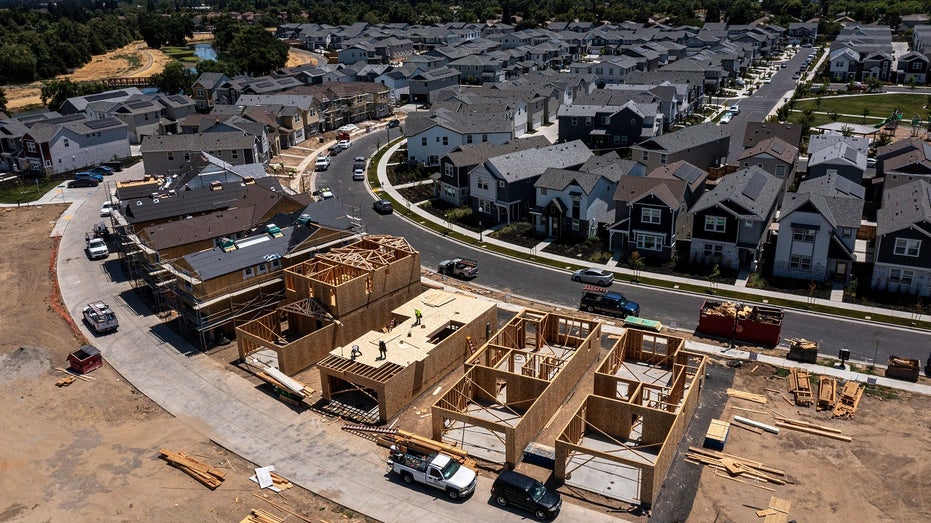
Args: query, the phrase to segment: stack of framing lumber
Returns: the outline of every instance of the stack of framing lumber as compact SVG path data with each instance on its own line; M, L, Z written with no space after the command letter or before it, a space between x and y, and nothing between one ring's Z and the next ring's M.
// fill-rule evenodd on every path
M847 381L844 386L839 400L836 404L833 410L833 417L852 418L857 409L864 390L864 386L858 382Z
M819 376L819 395L816 410L820 411L833 409L837 400L837 389L836 378L827 376Z
M269 512L259 509L255 509L253 508L248 516L240 521L240 523L282 523L286 520Z
M787 386L788 392L793 393L795 397L795 404L798 406L810 407L813 401L810 379L810 373L805 370L791 367L789 376L787 378Z
M160 456L173 466L183 471L212 490L217 488L222 482L225 476L225 472L195 459L191 456L183 452L177 452L162 448L160 451Z
M842 434L841 430L830 427L822 426L799 420L794 420L779 416L776 416L776 426L815 435L818 435L846 442L851 442L852 438Z
M765 482L783 486L787 481L785 471L771 467L759 462L733 455L705 448L690 446L686 455L686 460L692 463L701 464L715 468L716 476L725 477L755 486L762 489L772 491L773 489L738 479L737 476L758 482ZM729 475L719 475L717 471L726 471Z
M763 404L767 403L767 399L764 395L750 393L736 389L728 388L726 392L729 397L734 397L751 401Z

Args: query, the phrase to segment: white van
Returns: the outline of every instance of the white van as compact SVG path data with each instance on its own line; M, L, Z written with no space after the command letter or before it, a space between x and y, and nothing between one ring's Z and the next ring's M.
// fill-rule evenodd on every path
M330 157L327 155L321 155L316 159L315 164L315 170L319 171L323 171L327 170L330 164Z

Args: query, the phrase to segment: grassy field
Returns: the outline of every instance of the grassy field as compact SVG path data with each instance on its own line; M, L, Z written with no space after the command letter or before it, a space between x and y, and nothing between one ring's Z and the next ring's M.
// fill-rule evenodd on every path
M926 120L930 111L927 107L929 96L922 94L898 94L878 94L855 96L829 97L822 97L819 109L816 98L808 98L796 102L790 121L798 122L798 118L805 109L810 109L814 111L815 125L821 125L832 121L829 115L834 112L838 114L837 121L861 124L877 124L897 110L901 111L906 121L916 116ZM869 109L869 115L864 123L863 112L865 108Z

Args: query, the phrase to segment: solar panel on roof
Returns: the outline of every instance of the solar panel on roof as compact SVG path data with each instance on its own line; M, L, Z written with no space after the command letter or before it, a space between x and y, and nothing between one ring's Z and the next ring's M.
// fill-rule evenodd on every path
M95 130L100 129L118 124L120 122L113 118L103 118L105 119L90 120L83 123L91 129Z
M273 84L272 82L264 81L256 84L256 88L257 87L263 88L272 86Z
M760 172L753 173L753 175L745 186L741 194L754 201L760 194L766 183L766 175Z
M109 99L122 96L127 96L127 92L121 90L120 91L106 92L88 96L84 98L89 102Z
M779 154L783 153L785 149L785 143L777 140L773 140L771 143L771 148L776 152Z
M137 100L135 101L127 102L127 105L132 108L135 109L146 107L150 106L152 104L148 101L142 100Z
M844 158L851 162L856 162L857 158L857 151L855 148L845 145L844 155L843 153Z

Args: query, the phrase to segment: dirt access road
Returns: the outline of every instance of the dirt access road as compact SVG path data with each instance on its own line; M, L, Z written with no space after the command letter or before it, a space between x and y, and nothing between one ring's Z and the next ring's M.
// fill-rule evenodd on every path
M85 342L59 313L52 273L56 241L49 238L52 226L65 209L61 204L38 207L0 208L0 234L8 247L0 251L0 310L6 311L0 318L0 403L3 407L3 427L0 448L0 522L71 521L169 521L226 522L239 521L256 507L295 522L297 518L252 495L267 496L269 500L315 522L365 522L372 521L297 486L278 494L260 488L249 479L255 467L274 464L252 464L203 437L197 430L198 421L174 418L135 389L108 365L89 374L93 381L77 381L61 389L54 385L64 375L53 368L67 367L66 356ZM226 472L225 482L213 492L157 457L159 448L183 451ZM90 271L101 262L86 260Z

